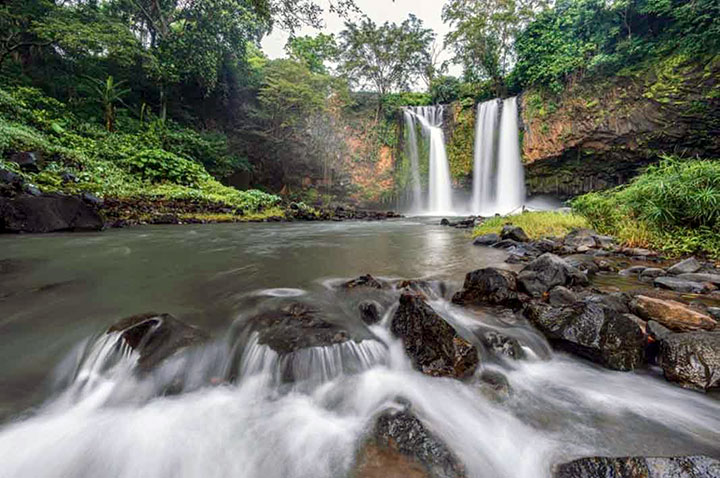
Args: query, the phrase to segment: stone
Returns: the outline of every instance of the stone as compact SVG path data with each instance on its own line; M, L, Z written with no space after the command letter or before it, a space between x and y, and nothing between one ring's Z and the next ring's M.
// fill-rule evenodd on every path
M33 152L20 152L10 155L9 161L18 164L23 171L38 172L39 170L38 166L38 162L40 158L40 154Z
M81 196L82 200L91 205L95 207L99 207L102 206L103 202L102 200L93 194L88 192L85 192L81 194Z
M619 272L619 275L623 276L627 276L638 275L645 271L646 267L644 266L631 266L631 267L624 269Z
M662 368L666 379L683 387L704 391L720 387L720 332L701 332L672 333L665 336L659 342L658 363Z
M534 247L542 253L549 252L553 252L559 249L562 245L557 242L550 239L544 238L533 243Z
M363 287L375 289L381 289L386 288L384 284L369 274L367 274L357 278L344 283L341 287L348 289Z
M716 320L720 320L720 307L708 307L708 313Z
M460 378L465 378L471 376L479 364L477 349L471 344L460 336L455 330L426 303L422 295L412 292L403 292L400 298L400 304L393 317L391 324L391 330L395 336L401 338L406 352L416 368L427 375Z
M671 300L665 300L639 295L631 303L631 308L635 314L646 320L653 320L672 330L676 331L713 330L717 325L717 321L705 314L696 311L679 302Z
M557 286L550 290L548 301L551 305L556 306L571 305L578 301L578 297L575 293L563 286Z
M502 239L502 240L492 245L493 248L500 249L505 249L516 248L522 245L521 244L521 243L517 241L510 239Z
M611 236L596 235L595 238L598 247L605 249L605 248L609 248L613 246L615 242L615 238Z
M517 290L517 274L511 271L494 268L486 268L470 272L466 275L463 288L453 296L452 301L457 304L494 305L502 305L514 307L519 305Z
M715 478L720 476L720 461L706 456L679 456L675 457L593 457L583 458L555 466L553 472L553 478Z
M519 342L515 338L507 336L497 331L491 330L482 334L481 340L486 349L492 352L496 356L501 356L513 359L521 359L525 357L524 352Z
M85 230L89 231L102 229L103 222L97 211L78 197L53 194L46 194L41 196L20 195L13 198L0 198L0 232L13 232L44 233L62 231Z
M23 187L23 191L27 194L31 196L37 197L42 195L42 191L40 189L33 185L29 184L25 184Z
M715 288L712 284L696 282L684 280L674 277L659 277L654 280L653 284L658 287L685 293L704 294L715 290Z
M564 244L570 247L576 248L582 247L593 248L598 245L595 238L597 234L593 231L588 229L579 229L569 232L564 239Z
M555 307L540 303L530 303L525 310L526 318L556 347L589 359L611 369L625 371L632 370L643 364L644 358L645 335L637 323L623 314L602 303L584 300L571 306Z
M647 324L647 331L650 336L657 340L659 340L673 333L673 332L658 322L653 320L649 320Z
M545 293L554 287L560 285L564 286L585 285L589 284L587 276L561 258L550 253L545 253L526 266L518 275L518 288L533 296L539 296Z
M379 322L382 318L381 314L382 306L375 301L363 301L358 304L358 308L360 312L361 319L368 325L373 325Z
M209 336L198 328L188 325L169 314L148 313L133 316L120 320L109 328L107 333L119 333L123 341L139 355L138 366L141 371L148 371L154 369L166 359L182 349L197 345L208 340Z
M639 274L639 278L641 281L652 282L656 278L666 275L666 270L659 268L646 268Z
M505 401L512 395L512 389L506 376L500 372L495 370L483 370L480 375L481 388L486 394L490 398L500 402Z
M668 273L672 275L676 275L688 273L694 273L698 271L702 268L702 264L694 257L691 257L675 264L668 269Z
M18 174L8 170L4 169L0 169L0 183L11 185L19 185L24 182L23 178Z
M368 439L361 449L355 468L351 476L358 478L464 478L466 475L464 466L445 444L432 434L409 409L402 410L387 410L378 417Z
M440 225L443 226L450 226L451 224L451 223L447 218L443 218L442 220L441 218Z
M648 257L655 256L658 254L645 248L626 248L621 251L627 255L633 257Z
M492 246L500 241L500 235L493 233L481 235L474 239L473 244L479 246Z
M694 282L709 283L716 285L720 285L720 274L700 273L684 273L677 276L678 279L690 281Z
M258 343L268 346L280 355L286 355L305 348L329 346L344 343L351 340L350 334L344 329L323 319L320 315L320 311L307 304L294 302L277 309L266 311L254 317L249 320L251 330L258 333Z
M512 225L505 225L502 230L500 235L502 239L507 239L519 242L528 242L530 239L522 228Z
M593 256L588 255L584 254L574 254L563 258L567 263L574 267L582 272L586 272L591 275L597 273L600 269Z

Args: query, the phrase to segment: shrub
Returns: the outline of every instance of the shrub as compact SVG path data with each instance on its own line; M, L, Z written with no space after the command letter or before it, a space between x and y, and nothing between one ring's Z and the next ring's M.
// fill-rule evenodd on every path
M169 152L159 149L149 149L127 159L124 163L130 172L138 175L142 178L151 182L158 182L167 181L182 185L191 186L197 185L201 182L210 178L202 165Z

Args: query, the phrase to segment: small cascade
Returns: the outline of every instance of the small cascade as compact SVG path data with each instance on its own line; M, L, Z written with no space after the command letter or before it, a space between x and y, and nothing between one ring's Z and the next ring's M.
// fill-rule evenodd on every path
M405 109L404 114L405 126L407 133L407 150L410 160L411 188L412 194L411 211L416 212L422 210L422 190L419 166L419 157L416 126L413 114Z
M450 170L446 152L444 134L442 128L444 109L443 105L417 107L406 110L407 114L418 122L422 128L423 137L429 142L428 205L424 212L428 214L446 214L452 212L452 188L450 176ZM414 122L408 126L412 129L414 126Z
M519 142L517 101L514 97L503 100L496 99L478 105L474 159L473 190L471 209L473 213L486 216L511 213L521 208L525 200L524 172L521 160Z

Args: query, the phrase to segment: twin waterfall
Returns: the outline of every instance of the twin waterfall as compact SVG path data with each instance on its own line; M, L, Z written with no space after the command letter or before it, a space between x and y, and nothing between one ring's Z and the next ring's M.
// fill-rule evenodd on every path
M466 200L464 207L457 205L453 197L449 163L446 154L443 128L444 106L420 107L407 108L404 113L408 156L410 160L411 213L432 215L469 214L487 216L511 213L521 208L525 202L524 173L520 157L517 103L516 97L503 100L497 99L478 104L477 111L474 152L472 196L468 206ZM427 188L423 188L421 171L427 163ZM422 134L423 141L419 142L418 125Z

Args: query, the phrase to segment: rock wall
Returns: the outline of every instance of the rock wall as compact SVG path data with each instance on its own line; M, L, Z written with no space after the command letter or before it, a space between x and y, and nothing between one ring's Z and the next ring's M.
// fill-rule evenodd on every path
M676 55L651 64L636 66L633 70L622 71L612 78L599 80L587 77L568 86L562 94L555 95L537 90L528 90L521 95L521 113L523 124L523 156L526 163L526 177L528 192L550 194L565 198L622 184L638 174L643 167L659 160L662 155L671 154L683 157L720 157L720 56L700 61Z

